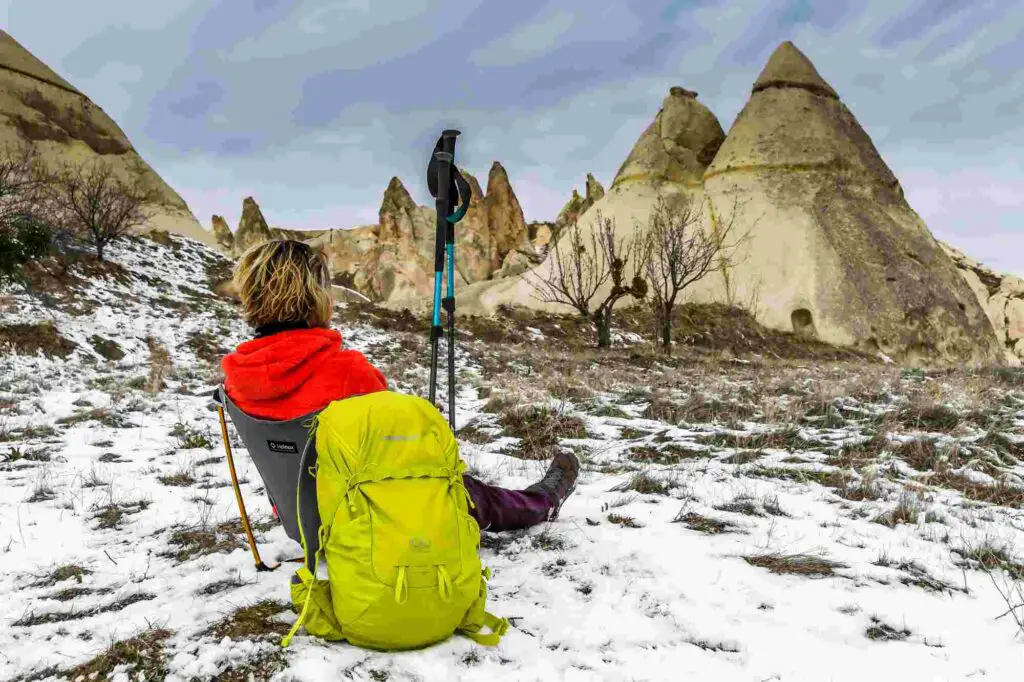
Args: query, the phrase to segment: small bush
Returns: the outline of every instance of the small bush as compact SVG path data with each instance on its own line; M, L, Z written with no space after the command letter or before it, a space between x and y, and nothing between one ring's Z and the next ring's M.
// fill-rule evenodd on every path
M19 214L8 219L7 225L0 225L0 286L10 281L21 279L23 266L27 263L37 261L49 253L52 241L52 230L46 222L29 214Z
M178 449L212 449L215 445L208 429L199 429L190 425L179 422L172 429L170 433L176 440Z

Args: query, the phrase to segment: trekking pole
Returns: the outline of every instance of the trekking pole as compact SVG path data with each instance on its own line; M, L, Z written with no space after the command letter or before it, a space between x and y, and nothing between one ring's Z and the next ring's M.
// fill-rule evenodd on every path
M456 139L460 132L456 130L444 130L436 144L428 166L428 187L435 200L436 221L435 244L435 260L433 310L430 338L431 346L431 358L429 382L429 401L436 405L437 373L439 342L444 333L441 321L441 309L445 310L448 318L449 392L449 423L454 431L455 426L454 415L454 302L454 224L460 220L468 209L470 194L468 184L454 166L454 155ZM442 299L442 283L446 261L448 265L447 296ZM448 214L456 204L459 209L453 214Z
M462 200L459 210L453 215L446 218L447 292L447 296L443 301L448 323L448 377L449 399L449 421L452 431L456 431L455 412L456 383L455 378L455 262L454 251L455 225L463 216L468 208L471 193L470 186L455 166L452 166L452 178Z
M223 406L218 404L217 409L231 479L240 513L241 522L254 558L257 572L274 571L280 564L269 566L263 562L259 554L241 493L230 445L226 421Z

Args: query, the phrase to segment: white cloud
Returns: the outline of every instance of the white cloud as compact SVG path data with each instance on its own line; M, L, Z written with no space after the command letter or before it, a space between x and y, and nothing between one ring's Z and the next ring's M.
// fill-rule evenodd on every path
M560 9L543 14L531 23L524 25L481 48L473 51L470 56L473 63L479 66L511 66L531 60L546 53L556 46L560 38L569 32L577 22L577 15L570 11Z

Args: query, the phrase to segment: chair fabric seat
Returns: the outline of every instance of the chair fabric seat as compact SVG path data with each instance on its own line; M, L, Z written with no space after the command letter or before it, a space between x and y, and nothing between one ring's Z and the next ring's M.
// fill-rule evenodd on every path
M215 398L225 409L257 469L280 519L287 536L301 545L302 539L299 527L299 515L308 534L306 551L307 557L312 556L318 548L317 530L320 526L316 494L315 479L312 470L316 463L315 433L312 421L319 411L286 421L265 420L250 416L235 405L222 385L215 394ZM304 486L300 497L297 492L300 482Z

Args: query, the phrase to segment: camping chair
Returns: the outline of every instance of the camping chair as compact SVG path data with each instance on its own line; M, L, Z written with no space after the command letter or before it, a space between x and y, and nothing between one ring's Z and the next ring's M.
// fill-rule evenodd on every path
M277 421L258 419L247 415L232 402L223 386L214 392L227 461L243 527L256 564L257 571L275 570L280 564L269 566L261 560L251 528L239 485L229 440L225 410L229 416L258 471L287 536L301 545L303 540L300 524L307 529L318 529L320 524L317 502L314 469L317 459L315 444L315 431L311 428L316 412L287 421ZM306 539L306 563L313 566L313 559L319 547L319 540L315 531ZM301 496L297 490L302 486Z

